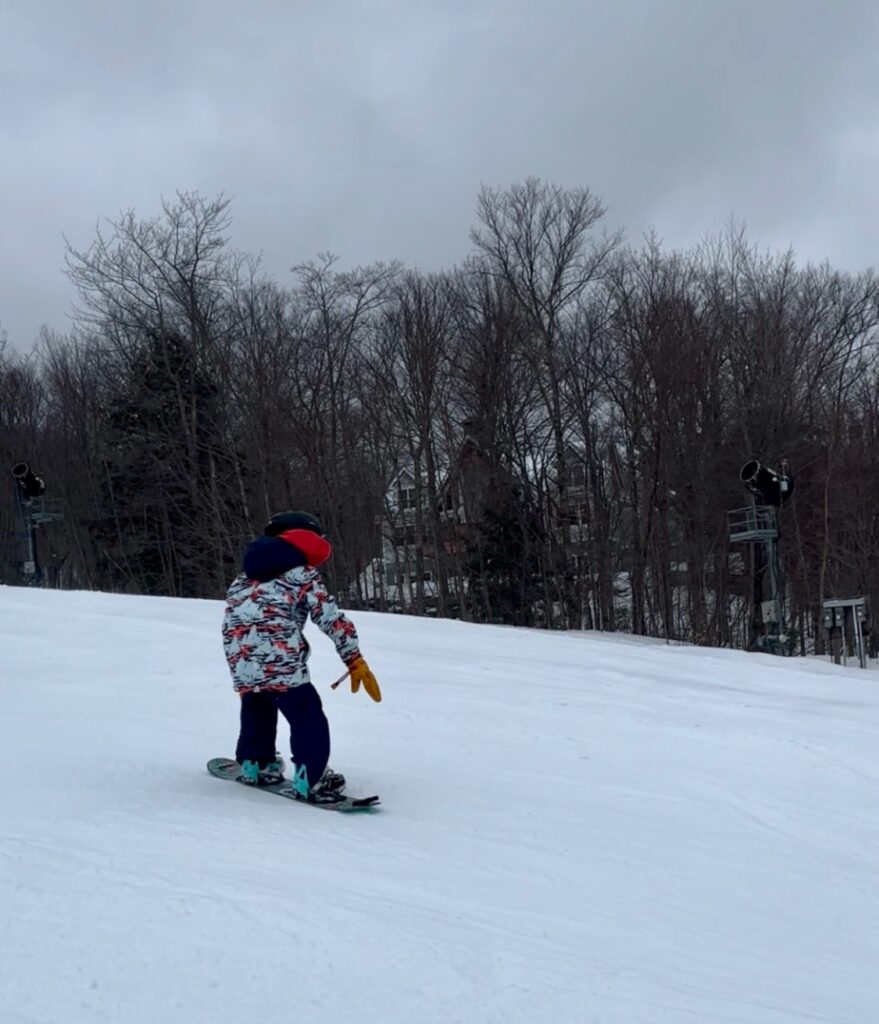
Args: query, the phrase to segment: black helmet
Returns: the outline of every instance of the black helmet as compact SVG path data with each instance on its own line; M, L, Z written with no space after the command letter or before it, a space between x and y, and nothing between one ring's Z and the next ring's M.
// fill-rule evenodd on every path
M289 530L298 529L308 530L320 536L324 536L322 527L315 517L309 513L302 511L286 511L274 514L264 530L265 535L274 537Z

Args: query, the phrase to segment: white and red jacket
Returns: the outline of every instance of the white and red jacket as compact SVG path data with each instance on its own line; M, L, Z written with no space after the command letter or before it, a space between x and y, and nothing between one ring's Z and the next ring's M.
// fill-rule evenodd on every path
M329 593L318 571L311 565L297 565L267 579L254 578L245 571L238 575L228 589L223 625L223 645L236 691L283 690L311 682L307 664L310 648L302 632L308 617L332 640L341 659L348 665L360 654L357 634L353 623L345 616ZM269 542L265 538L263 551L278 544L279 538Z

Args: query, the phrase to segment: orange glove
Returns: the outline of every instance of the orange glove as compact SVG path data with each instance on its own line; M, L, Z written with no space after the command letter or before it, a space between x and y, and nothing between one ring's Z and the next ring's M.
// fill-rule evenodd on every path
M348 665L351 681L351 687L352 693L357 693L362 683L366 692L374 702L380 702L382 697L378 682L362 656L358 656Z

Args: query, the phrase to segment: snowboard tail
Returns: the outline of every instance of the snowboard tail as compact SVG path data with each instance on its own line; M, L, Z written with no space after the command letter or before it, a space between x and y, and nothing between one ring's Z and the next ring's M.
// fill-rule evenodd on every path
M342 795L338 800L327 803L315 803L305 800L294 791L289 779L282 782L258 786L246 786L249 788L277 795L305 805L340 812L351 812L375 809L380 801L377 795L356 798ZM208 772L216 777L233 781L241 781L242 776L241 766L234 760L227 758L212 758L206 765Z

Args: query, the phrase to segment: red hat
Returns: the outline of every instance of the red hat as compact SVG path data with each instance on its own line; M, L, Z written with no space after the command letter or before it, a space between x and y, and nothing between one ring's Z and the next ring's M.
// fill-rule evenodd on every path
M326 538L308 529L297 528L284 531L279 534L279 538L297 549L311 566L318 567L327 561L332 556L332 546Z

